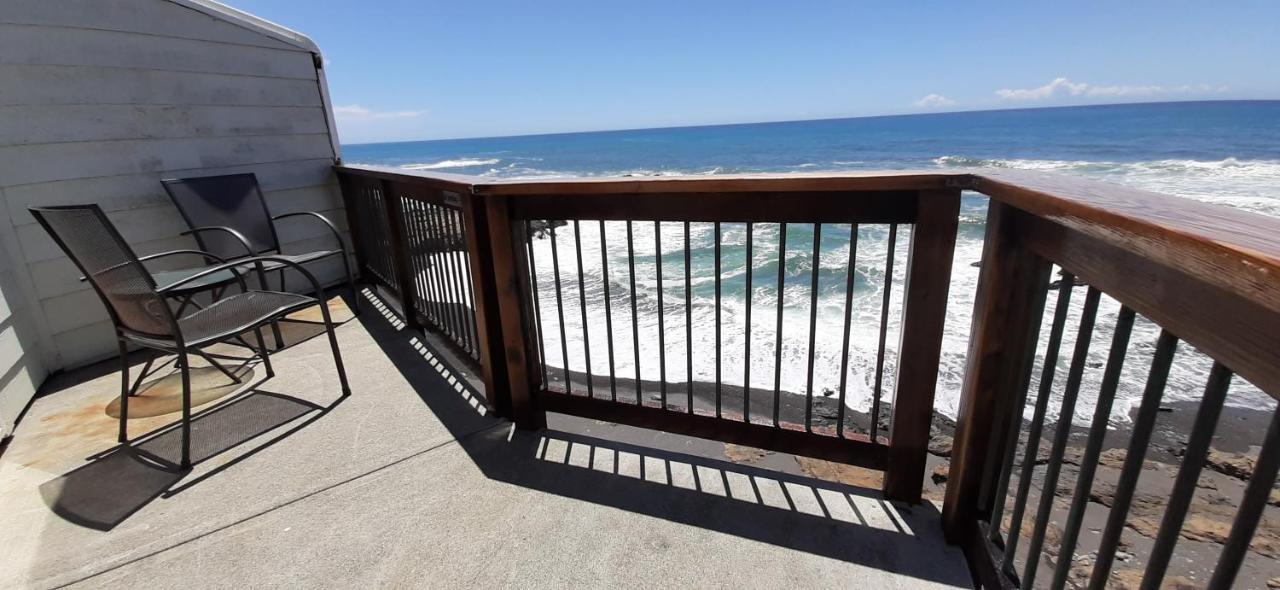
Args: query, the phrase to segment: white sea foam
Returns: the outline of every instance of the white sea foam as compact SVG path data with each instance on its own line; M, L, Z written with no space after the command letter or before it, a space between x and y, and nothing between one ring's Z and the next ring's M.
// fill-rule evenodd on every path
M484 166L498 164L501 160L497 158L484 159L474 158L461 158L457 159L450 159L432 163L412 164L401 165L403 169L423 170L430 170Z
M1127 162L1031 159L984 159L953 155L934 160L939 168L1015 168L1084 176L1280 217L1280 160L1158 160ZM572 225L557 229L569 365L574 372L586 369L583 330L590 334L591 370L598 375L608 372L602 255L607 255L614 351L613 369L623 378L635 375L625 223L607 222L607 252L602 252L598 222L581 224L587 322L582 321ZM769 388L773 386L776 331L777 224L756 224L751 327L745 327L746 300L742 291L744 228L738 224L722 224L722 242L726 263L720 279L728 287L721 295L721 377L726 384L742 384L749 368L751 385ZM714 380L715 321L714 276L707 261L713 238L712 224L693 223L690 234L695 260L692 284L693 375L686 374L686 336L683 271L683 224L662 224L667 380ZM985 201L972 197L965 200L956 247L940 364L936 410L955 416L966 360L974 294L980 270L971 264L981 259ZM849 407L865 411L871 405L887 249L886 226L860 226L846 399ZM789 279L783 293L782 390L803 395L808 385L809 281L811 242L794 232L789 235L786 259ZM825 242L820 253L820 283L815 342L814 393L839 387L847 246ZM658 380L658 298L653 223L634 223L639 371L645 380ZM1126 422L1130 408L1141 396L1159 328L1141 317L1135 326L1111 421ZM1119 303L1103 297L1085 369L1085 383L1073 419L1083 424L1092 419L1097 385L1106 362ZM564 367L549 240L541 239L534 246L546 359L551 367ZM1208 359L1184 344L1171 371L1165 401L1199 400L1209 365ZM898 234L889 319L884 391L892 398L909 227ZM426 165L422 169L489 165L482 175L511 178L548 178L584 175L580 172L536 168L528 161L457 159ZM595 171L594 176L664 176L723 173L721 168L692 169L645 168ZM1056 414L1076 334L1067 330L1050 395L1050 416ZM1274 407L1270 397L1237 378L1227 402L1234 405ZM1075 290L1066 325L1078 326L1085 290ZM1041 334L1043 350L1056 298L1048 297ZM848 225L824 225L824 235L847 239ZM1032 375L1030 398L1037 396L1043 360L1038 358ZM863 165L861 161L831 161L831 170ZM749 360L743 353L748 338L752 345Z

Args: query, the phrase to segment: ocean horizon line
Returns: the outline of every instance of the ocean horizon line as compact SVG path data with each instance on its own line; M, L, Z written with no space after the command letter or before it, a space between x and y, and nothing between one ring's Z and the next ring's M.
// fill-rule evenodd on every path
M421 144L437 142L478 141L620 133L656 131L711 129L750 126L760 126L903 118L922 118L969 114L1065 110L1103 109L1122 107L1140 107L1158 105L1180 105L1242 103L1280 103L1280 98L1262 99L1203 99L1109 103L1074 105L1056 105L1010 108L981 108L965 110L829 117L806 119L769 120L720 123L621 128L512 134L508 135L488 135L377 142L338 143L342 148L380 145Z

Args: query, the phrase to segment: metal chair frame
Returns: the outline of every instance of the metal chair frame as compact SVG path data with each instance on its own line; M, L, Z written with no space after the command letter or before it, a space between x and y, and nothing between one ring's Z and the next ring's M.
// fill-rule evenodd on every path
M160 180L166 191L189 227L179 235L192 235L201 251L210 251L205 236L213 232L219 232L228 236L244 248L244 256L252 257L272 252L284 256L275 223L280 220L297 217L312 218L327 227L337 243L339 250L300 263L305 264L325 259L335 255L340 255L352 303L351 308L356 315L360 314L358 294L350 265L348 248L335 224L320 213L308 211L288 213L272 216L268 207L255 174L251 173L235 174ZM228 226L198 225L181 198L174 193L173 187L185 183L218 179L231 179L246 178L251 180L252 191L262 211L265 226L269 231L270 243L258 248L240 229ZM259 263L254 267L262 289L267 289L266 273L278 271L281 289L287 293L286 272L291 266ZM278 347L283 347L283 339L277 324L270 325Z
M277 255L257 256L221 262L167 285L157 286L152 276L97 204L30 208L31 213L88 280L106 308L113 324L118 345L121 365L121 386L119 432L119 443L129 443L127 427L129 398L136 394L137 386L148 373L152 359L147 362L137 384L130 386L128 355L129 343L175 355L182 379L182 445L181 468L191 468L190 449L191 396L190 367L186 357L191 354L205 358L238 383L239 379L216 362L212 357L235 358L204 351L203 347L238 338L246 331L253 330L257 343L256 351L267 371L267 379L275 375L260 328L289 314L312 305L319 305L344 397L351 393L323 288L311 273L298 263ZM293 269L311 283L315 294L304 301L276 310L265 319L244 325L239 325L189 341L184 337L177 313L167 305L162 306L162 321L168 324L169 335L151 334L130 329L121 318L112 301L94 273L90 272L45 217L48 212L69 211L90 211L95 214L106 232L119 246L125 258L123 265L137 265L145 276L152 295L166 301L188 284L215 273L231 270L244 294L251 293L243 276L246 268L270 263ZM221 260L215 255L197 250L180 250L143 257L147 260L179 254L197 254L212 260ZM120 267L116 265L95 274Z

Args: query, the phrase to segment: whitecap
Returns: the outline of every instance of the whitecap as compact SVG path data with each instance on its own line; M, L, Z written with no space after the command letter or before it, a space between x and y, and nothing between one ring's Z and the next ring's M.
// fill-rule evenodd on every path
M410 164L402 165L401 168L415 170L429 170L493 165L498 164L501 160L497 158L484 159L474 158L458 158L431 163L419 164Z

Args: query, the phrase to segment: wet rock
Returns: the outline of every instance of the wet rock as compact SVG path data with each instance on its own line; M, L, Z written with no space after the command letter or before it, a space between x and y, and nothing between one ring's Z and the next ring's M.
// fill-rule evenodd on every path
M1208 468L1223 474L1245 480L1249 479L1252 475L1255 467L1256 457L1247 454L1222 452L1211 448L1205 461Z
M949 464L938 464L932 471L931 476L932 481L936 484L940 484L947 481L949 477Z
M1118 590L1139 590L1145 570L1141 569L1121 569L1113 572L1109 582L1108 588L1114 588ZM1197 590L1200 586L1188 578L1180 576L1166 576L1160 586L1160 590Z
M1083 463L1084 449L1080 447L1066 447L1063 452L1063 463L1071 465L1079 466Z
M1127 450L1122 448L1114 448L1102 452L1099 458L1099 464L1105 466L1118 469L1123 468L1125 462L1127 458ZM1153 470L1157 468L1158 464L1150 460L1144 459L1143 466L1143 470Z
M931 437L928 447L928 452L941 457L951 457L953 448L953 438L950 436L939 434Z
M873 489L880 489L883 484L883 472L872 470L850 465L805 457L796 456L794 459L805 474L814 478L859 487Z
M1208 518L1200 515L1190 515L1184 523L1181 535L1185 538L1197 541L1219 543L1224 543L1231 529L1231 523Z

